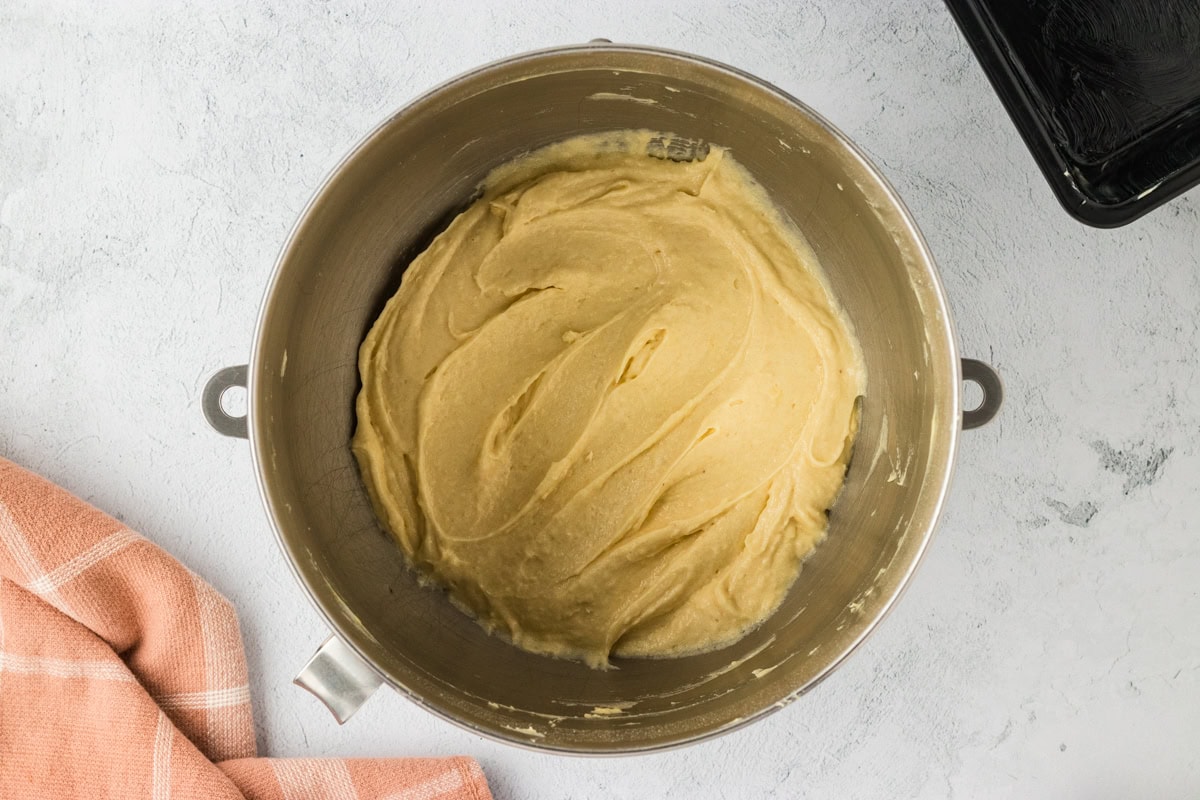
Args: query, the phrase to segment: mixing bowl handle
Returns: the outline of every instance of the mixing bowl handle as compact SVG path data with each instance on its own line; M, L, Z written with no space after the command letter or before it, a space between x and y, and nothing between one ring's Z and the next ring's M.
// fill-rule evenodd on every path
M231 416L222 408L222 398L227 391L234 388L247 388L248 365L239 365L224 368L215 373L206 384L202 396L202 410L211 427L222 435L246 439L248 435L247 416Z
M339 724L344 724L383 683L382 677L341 639L332 635L326 640L296 677L294 683L310 692L328 708Z
M982 390L983 396L982 402L974 409L962 411L962 429L973 429L986 424L993 419L1001 407L1003 399L1003 387L999 375L988 365L977 360L964 358L961 362L962 378L964 382L972 382Z

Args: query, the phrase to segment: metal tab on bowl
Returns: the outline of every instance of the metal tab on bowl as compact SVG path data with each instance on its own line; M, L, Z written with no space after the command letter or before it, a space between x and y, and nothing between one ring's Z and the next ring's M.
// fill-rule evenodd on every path
M668 138L659 136L651 138L647 146L647 155L657 159L678 162L704 161L710 150L709 144L702 140L677 137Z
M247 389L248 365L238 365L224 368L213 375L205 385L202 398L202 410L211 427L220 434L235 438L248 439L248 416L236 416L228 414L221 403L226 392L236 388Z
M316 696L330 711L340 724L344 724L383 683L382 677L342 640L332 635L322 645L292 682Z
M976 384L983 393L983 399L977 407L962 411L962 425L965 430L981 427L991 421L1000 410L1003 400L1003 385L998 373L988 365L978 360L963 358L961 364L963 381Z

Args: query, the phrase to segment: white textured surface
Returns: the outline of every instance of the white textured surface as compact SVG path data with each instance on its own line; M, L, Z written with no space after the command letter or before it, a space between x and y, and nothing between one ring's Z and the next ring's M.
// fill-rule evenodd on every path
M933 0L657 4L624 0L506 5L221 2L187 7L154 2L90 3L8 0L0 6L0 453L45 474L160 542L232 598L240 611L250 662L261 749L274 755L470 753L481 758L498 798L611 797L1195 797L1200 785L1200 385L1196 322L1200 301L1200 197L1195 192L1116 232L1084 228L1061 212L943 7ZM939 533L905 600L864 647L815 692L765 721L710 743L659 756L604 761L539 756L477 739L382 691L343 729L289 679L326 634L277 552L255 490L248 447L210 432L198 409L202 383L217 367L246 361L258 302L278 247L301 207L336 160L386 114L444 78L504 54L598 37L685 49L738 65L809 102L865 147L905 197L937 255L966 352L991 361L1006 377L1008 402L998 422L964 436L955 486Z

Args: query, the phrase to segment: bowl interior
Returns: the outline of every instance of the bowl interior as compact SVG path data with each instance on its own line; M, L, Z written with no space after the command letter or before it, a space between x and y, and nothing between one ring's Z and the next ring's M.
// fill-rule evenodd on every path
M574 48L524 56L467 75L417 101L371 135L341 167L307 211L285 251L265 302L252 368L251 427L256 463L265 498L295 569L332 625L396 686L447 718L510 741L576 752L624 751L669 746L725 730L791 699L822 677L862 639L898 595L926 544L949 478L959 415L955 344L937 278L911 223L869 166L828 126L795 102L725 67L659 51L606 46ZM348 445L354 426L358 346L410 260L467 204L490 169L529 150L578 134L624 128L649 128L728 146L807 236L860 339L868 373L858 445L825 542L813 553L780 610L758 630L724 650L680 659L618 661L616 669L600 672L574 662L527 654L484 632L436 591L418 586L397 548L376 522Z

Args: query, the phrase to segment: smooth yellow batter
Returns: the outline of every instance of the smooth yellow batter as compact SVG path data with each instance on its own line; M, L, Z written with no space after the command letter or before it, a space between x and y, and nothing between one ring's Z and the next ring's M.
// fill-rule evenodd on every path
M712 649L740 638L778 606L807 554L825 534L826 513L841 485L855 427L854 404L865 380L855 341L823 285L813 254L729 153L714 147L703 161L677 163L644 154L663 151L645 131L573 139L513 163L490 177L483 196L453 221L412 264L361 348L358 423L353 446L377 512L417 568L443 585L488 628L507 635L521 648L607 665L610 656L671 656Z

